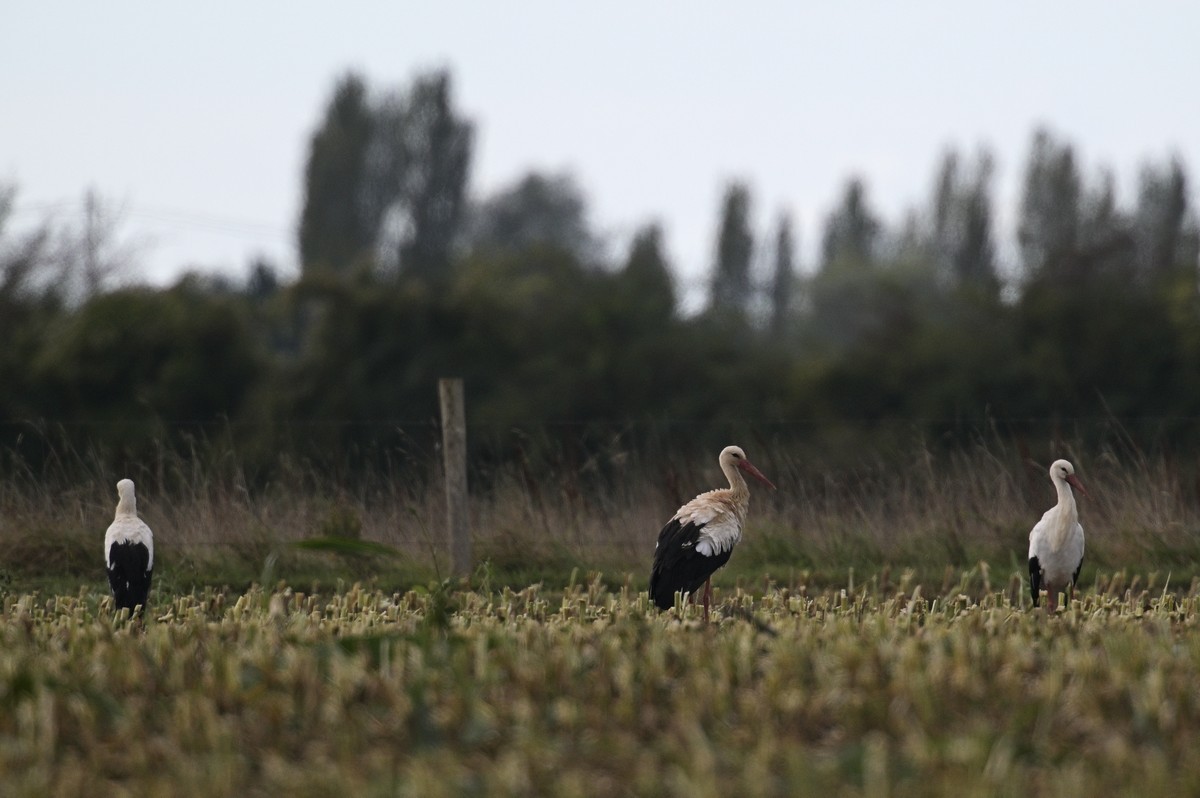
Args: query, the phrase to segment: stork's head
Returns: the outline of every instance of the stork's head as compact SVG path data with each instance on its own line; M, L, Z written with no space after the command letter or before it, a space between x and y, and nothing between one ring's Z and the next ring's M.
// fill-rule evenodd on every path
M740 469L770 488L774 490L776 486L749 461L741 447L732 444L721 451L719 461L723 470L727 470L731 466Z
M1068 461L1064 459L1058 459L1050 467L1049 472L1053 481L1064 481L1084 495L1089 495L1081 482L1075 474L1074 466Z
M118 506L118 512L135 512L136 504L134 482L127 478L120 480L117 484L117 490L119 499Z

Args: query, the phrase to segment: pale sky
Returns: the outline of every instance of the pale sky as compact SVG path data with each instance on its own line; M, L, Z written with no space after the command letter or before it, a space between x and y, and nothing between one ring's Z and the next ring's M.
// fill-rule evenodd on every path
M120 238L136 244L140 276L161 283L189 266L241 276L259 252L292 274L296 267L295 234L308 141L341 74L357 69L376 90L408 85L415 74L438 66L452 69L458 108L477 125L471 193L479 197L534 170L570 171L588 195L593 227L610 235L619 253L636 226L654 219L664 224L669 256L684 283L699 281L711 264L719 196L731 177L750 182L761 239L784 208L794 215L804 260L811 261L823 220L851 174L865 176L873 204L890 224L928 197L936 164L947 145L970 155L983 144L997 155L997 210L1011 218L1034 127L1043 125L1075 147L1088 178L1103 164L1115 170L1121 197L1132 197L1141 163L1181 156L1195 184L1200 175L1200 5L1188 3L1025 2L679 2L644 0L501 2L48 2L7 4L0 27L0 181L18 184L18 223L34 223L52 206L62 219L78 209L89 186L121 211Z

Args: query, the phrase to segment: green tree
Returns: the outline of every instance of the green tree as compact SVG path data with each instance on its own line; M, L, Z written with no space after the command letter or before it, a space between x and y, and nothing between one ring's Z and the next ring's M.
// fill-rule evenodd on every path
M0 301L6 305L39 293L38 279L48 256L49 230L45 224L22 236L13 236L9 229L17 193L17 186L0 184Z
M822 271L841 268L859 269L872 267L876 263L882 224L868 205L865 184L860 178L855 177L848 182L839 205L827 218L822 243Z
M264 257L257 257L251 262L249 272L242 293L255 304L265 302L278 294L281 288L278 272L274 265Z
M598 248L595 238L588 225L586 200L574 180L568 175L547 175L534 172L526 175L514 185L500 190L479 204L473 215L470 237L470 250L512 254L536 247L552 247L571 254L581 262L589 262L595 258Z
M452 79L447 71L439 71L418 78L405 102L400 105L398 130L395 124L389 126L396 134L396 145L404 160L397 206L393 207L393 223L399 223L398 264L403 274L437 284L446 283L454 247L459 243L465 208L465 194L471 160L473 128L452 106Z
M992 215L991 184L993 173L993 160L989 153L983 151L978 157L973 173L964 175L956 152L950 151L944 155L939 171L933 202L932 247L939 271L953 285L977 289L987 295L998 295L999 282L996 270Z
M304 196L299 231L299 252L303 273L324 272L343 274L356 267L371 262L375 243L386 202L372 195L368 157L376 132L375 115L368 101L366 84L360 76L351 73L339 81L321 124L311 139L304 177Z
M97 295L58 325L31 364L38 391L39 417L71 424L76 444L94 444L115 458L148 456L159 442L169 446L182 443L181 432L206 436L240 414L244 403L266 366L253 343L239 297L214 296L197 289L195 280L185 279L168 291L137 288Z
M50 229L43 223L24 233L13 233L10 226L17 193L16 186L0 184L0 343L0 423L0 441L13 445L22 431L6 424L30 418L39 405L33 395L35 383L30 367L62 309L54 280L50 276Z
M379 267L427 281L443 283L461 232L471 152L472 126L453 109L451 77L443 71L417 77L409 91L395 90L373 103L362 78L352 74L340 81L322 124L313 137L305 176L305 197L299 233L301 260L306 273L324 271L343 275L354 269Z
M811 303L810 323L816 340L840 349L852 344L876 325L880 319L878 303L881 288L878 252L883 226L867 202L865 185L861 179L854 178L849 181L839 204L827 219L822 241L822 262L810 285Z
M1018 241L1026 278L1056 281L1083 277L1083 265L1079 258L1081 181L1073 149L1070 145L1057 143L1047 130L1041 129L1035 132L1030 158L1026 168L1018 225Z
M674 317L676 301L674 286L670 269L663 252L661 227L657 224L649 224L640 229L634 237L626 263L618 274L623 299L632 314L642 319L666 322Z
M1187 175L1179 158L1173 158L1167 167L1159 168L1150 163L1144 166L1141 173L1137 207L1134 215L1133 230L1139 272L1150 282L1161 284L1181 276L1194 281L1196 276L1195 246L1197 226L1196 216L1188 206Z
M711 283L710 310L737 319L744 319L748 311L752 288L751 267L754 251L754 240L750 225L751 199L750 190L746 184L735 181L727 186L721 205L721 217L716 246L716 257Z
M1081 215L1079 233L1081 245L1080 257L1086 260L1093 275L1111 281L1124 281L1131 284L1137 277L1136 247L1131 220L1117 205L1115 197L1115 183L1111 170L1102 169L1095 184L1085 190L1080 211Z
M773 335L778 336L784 333L789 322L792 309L792 301L796 280L794 259L795 255L795 245L790 216L782 212L778 219L775 238L774 265L770 288L770 314L769 329Z

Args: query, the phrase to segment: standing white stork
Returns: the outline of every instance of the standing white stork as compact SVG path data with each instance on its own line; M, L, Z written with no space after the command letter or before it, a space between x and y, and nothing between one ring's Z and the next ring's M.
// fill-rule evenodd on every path
M747 473L772 489L776 487L747 458L739 446L728 446L720 453L719 464L730 485L728 489L718 489L703 493L681 507L659 533L650 579L649 595L659 609L667 609L673 606L675 593L693 594L702 584L705 588L703 596L704 618L708 621L711 596L711 575L729 561L734 545L740 541L749 506L749 490L741 472Z
M1047 612L1055 612L1058 604L1057 591L1061 588L1068 593L1068 605L1073 597L1073 589L1080 571L1084 554L1084 531L1078 519L1078 513L1072 487L1087 495L1087 491L1076 476L1072 464L1064 459L1058 459L1050 466L1049 473L1057 492L1058 501L1033 528L1029 536L1029 558L1030 586L1034 608L1038 605L1040 588L1044 585L1047 591Z
M107 530L105 537L105 560L110 585L117 609L128 608L132 614L138 606L145 607L150 587L154 560L152 531L137 515L134 482L129 479L122 479L117 483L118 499L114 520Z

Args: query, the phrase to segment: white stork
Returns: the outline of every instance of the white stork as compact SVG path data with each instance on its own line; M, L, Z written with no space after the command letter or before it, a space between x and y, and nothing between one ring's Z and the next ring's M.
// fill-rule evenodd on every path
M117 483L118 499L114 520L107 530L105 537L105 560L110 585L117 609L128 608L132 614L138 606L145 607L150 587L154 561L153 538L150 528L137 516L134 482L129 479L122 479Z
M746 457L744 452L739 446L728 446L720 453L719 464L730 485L728 489L718 489L703 493L681 507L659 533L650 579L650 597L661 610L673 607L675 593L691 594L703 585L705 589L703 596L704 618L708 621L711 596L711 575L729 560L734 546L740 541L749 506L749 490L741 472L747 473L772 489L776 487Z
M1038 605L1040 588L1044 585L1047 591L1047 612L1055 612L1058 604L1057 592L1061 588L1068 593L1068 605L1073 597L1073 590L1080 571L1084 554L1084 531L1078 519L1078 513L1072 487L1087 495L1087 491L1075 474L1072 464L1064 459L1058 459L1050 466L1049 473L1057 492L1058 501L1033 528L1029 536L1029 558L1030 586L1034 608Z

